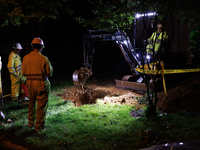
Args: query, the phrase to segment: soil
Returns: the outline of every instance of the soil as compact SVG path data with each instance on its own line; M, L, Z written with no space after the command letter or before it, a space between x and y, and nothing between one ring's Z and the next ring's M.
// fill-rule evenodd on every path
M170 76L171 77L166 76L166 81L167 95L163 90L163 85L158 81L157 85L157 89L158 93L157 92L158 101L157 105L159 110L166 113L175 113L180 111L195 112L200 112L200 78L200 73L192 73L188 74L181 74ZM121 89L115 87L115 82L111 79L102 79L98 81L90 80L88 84L84 86L85 94L78 94L75 87L68 88L64 93L58 94L66 100L71 100L75 106L80 106L84 104L89 104L96 103L96 99L100 99L104 104L112 103L113 104L123 105L127 104L133 106L135 106L136 110L140 109L144 105L139 104L136 97L142 97L146 95L142 95L131 90ZM161 82L162 84L162 79Z
M161 112L170 113L175 113L181 111L196 112L200 112L200 78L200 73L193 73L189 74L182 74L174 75L170 77L166 77L166 81L167 95L163 90L163 84L157 83L158 91L157 95L158 99L158 103L157 104L158 108ZM78 94L75 87L68 88L64 93L58 94L66 100L71 100L75 106L80 106L84 104L89 104L96 103L96 99L100 99L104 104L112 103L113 104L123 105L127 104L133 106L138 110L144 106L138 103L137 97L141 97L146 96L130 90L116 88L113 80L109 79L105 79L98 81L90 81L89 84L84 86L85 94Z
M200 112L200 73L191 73L193 74L182 75L182 79L180 74L177 78L174 78L175 81L173 82L178 82L178 83L167 89L167 95L162 91L157 93L158 97L158 105L160 110L167 113L175 113L180 111L193 112ZM166 84L168 84L167 81Z
M136 93L134 91L116 88L115 83L112 79L104 79L100 80L91 80L84 86L85 94L78 94L74 86L67 89L63 92L56 95L63 97L66 100L72 101L76 107L78 107L85 104L89 104L96 103L96 98L103 102L105 105L109 103L113 104L124 105L130 105L134 107L137 111L130 111L130 115L134 117L140 117L142 113L141 108L145 106L138 103L137 97L143 97L144 95ZM157 93L158 99L158 109L163 112L170 113L175 113L179 111L187 111L200 112L200 73L193 73L187 75L175 76L168 80L166 79L167 95L164 93L162 85L157 87L159 92ZM30 149L35 146L32 145L30 146L18 138L14 133L14 131L12 135L5 135L4 131L1 131L0 138L1 142L0 147L2 149L18 149L25 150Z
M136 106L137 109L141 109L139 108L143 106L141 105L140 105L136 99L136 97L141 97L144 95L139 94L129 90L121 89L117 88L114 86L101 86L92 84L90 85L86 85L84 88L84 94L80 94L77 92L75 87L71 87L67 89L64 93L58 95L63 97L63 99L68 100L69 100L74 103L74 105L78 107L85 104L95 104L97 99L98 99L103 102L101 103L108 104L127 105Z

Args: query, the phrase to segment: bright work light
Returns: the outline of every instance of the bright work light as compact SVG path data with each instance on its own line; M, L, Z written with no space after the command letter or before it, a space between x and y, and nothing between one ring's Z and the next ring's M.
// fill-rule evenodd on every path
M122 42L127 45L127 41L125 40Z
M155 16L156 14L156 12L149 12L151 13L143 14L136 14L135 17L138 18L145 16Z
M146 55L146 59L149 60L151 59L151 56L150 55Z

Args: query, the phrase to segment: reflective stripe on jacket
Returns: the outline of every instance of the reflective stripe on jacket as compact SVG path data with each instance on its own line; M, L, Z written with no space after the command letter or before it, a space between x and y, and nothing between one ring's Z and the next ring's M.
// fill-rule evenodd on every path
M158 37L157 34L159 33L155 32L154 32L150 38L149 37L148 42L151 42L153 39L153 42L157 40L155 39L162 40L162 37L164 41L165 39L169 38L166 32L161 32ZM164 33L164 34L163 35L163 33ZM157 36L157 37L156 38L156 36Z
M11 74L17 77L20 76L21 76L21 68L22 64L21 61L21 57L17 54L13 52L15 51L12 51L9 56L9 58L8 62L7 67L10 73Z
M159 50L161 43L162 40L163 42L169 38L166 32L161 32L158 36L158 33L156 32L154 32L151 37L147 40L147 41L152 44L149 44L147 45L146 50L148 52L152 52L152 51L154 47L155 52L157 52Z

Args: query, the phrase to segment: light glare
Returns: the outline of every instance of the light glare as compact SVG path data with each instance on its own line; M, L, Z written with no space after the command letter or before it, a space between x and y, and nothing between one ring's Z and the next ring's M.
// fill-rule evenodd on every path
M150 60L151 56L149 55L147 55L146 58L148 60Z
M178 143L181 145L183 145L183 142Z
M122 42L127 45L127 41L125 40Z
M135 17L138 18L145 16L155 16L156 14L156 12L149 12L151 13L143 14L136 14Z

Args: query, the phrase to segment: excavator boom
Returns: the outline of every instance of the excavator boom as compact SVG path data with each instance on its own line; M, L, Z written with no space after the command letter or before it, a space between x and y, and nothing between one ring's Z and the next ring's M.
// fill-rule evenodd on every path
M73 76L73 81L76 88L79 93L84 93L84 89L83 87L86 81L92 74L92 65L94 50L94 45L96 41L116 41L123 55L128 63L129 63L130 69L133 75L138 75L140 74L136 71L136 67L139 65L139 61L137 57L136 53L133 48L128 37L125 32L121 31L118 29L114 29L110 30L88 30L88 32L84 34L83 39L83 49L84 61L83 66L79 69L74 71Z

